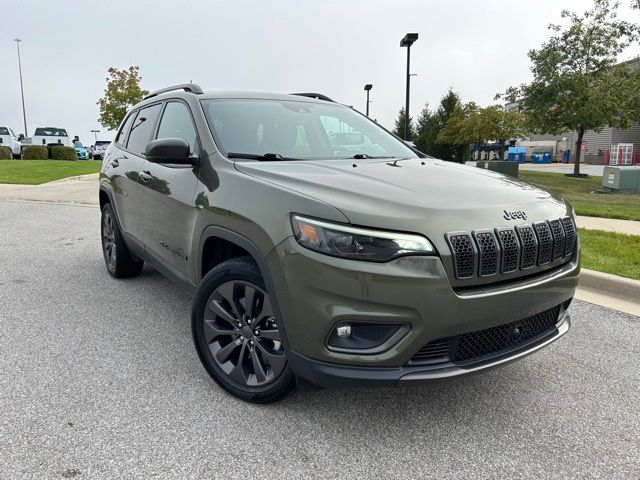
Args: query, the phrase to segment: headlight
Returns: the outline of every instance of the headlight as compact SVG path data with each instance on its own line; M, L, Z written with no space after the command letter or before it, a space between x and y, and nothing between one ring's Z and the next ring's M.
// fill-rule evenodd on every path
M432 255L436 254L435 248L427 239L419 235L380 231L354 227L317 220L294 215L291 220L295 237L299 244L309 249L325 254L359 260L378 262L386 262L401 256L412 255Z

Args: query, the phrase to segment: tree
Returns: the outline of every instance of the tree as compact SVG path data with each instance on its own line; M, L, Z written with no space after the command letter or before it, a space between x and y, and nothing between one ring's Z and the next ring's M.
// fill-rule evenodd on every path
M526 131L525 115L517 111L507 111L502 106L494 105L484 108L479 108L473 101L462 107L456 108L446 125L440 132L437 139L439 143L451 144L459 146L466 146L474 142L480 147L490 140L498 141L500 148L500 158L503 157L505 142L510 139L519 137L524 135Z
M425 104L417 120L416 131L416 138L415 142L417 149L431 156L437 156L437 147L436 140L440 127L436 114L430 110L428 104Z
M141 101L149 92L140 87L140 83L141 79L138 66L132 66L127 69L120 70L111 66L108 70L109 75L106 79L106 86L104 96L98 100L100 115L98 120L102 126L111 130L117 129L129 109L133 106Z
M640 72L632 71L627 65L616 65L618 55L638 38L638 26L617 17L618 3L610 0L595 0L593 7L581 15L564 10L560 16L569 21L567 26L550 25L551 37L540 49L529 51L529 57L532 62L533 79L531 83L508 89L505 95L508 100L518 102L520 110L526 113L533 131L544 133L559 134L565 131L577 131L577 136L574 175L580 176L581 151L584 135L587 130L599 131L606 126L629 128L639 117L639 99L637 93L640 89Z
M404 133L405 131L405 110L403 106L399 112L396 120L394 126L393 133L401 139L405 139ZM415 135L413 123L413 119L409 115L409 130L407 138L408 141L412 141L415 137Z
M446 94L442 98L439 106L436 112L436 116L438 121L438 134L445 126L451 117L462 108L462 104L460 96L450 88ZM458 145L454 143L447 143L437 142L435 147L434 156L449 161L455 161L460 163L464 163L464 153L467 147L466 145ZM437 133L436 138L439 137Z

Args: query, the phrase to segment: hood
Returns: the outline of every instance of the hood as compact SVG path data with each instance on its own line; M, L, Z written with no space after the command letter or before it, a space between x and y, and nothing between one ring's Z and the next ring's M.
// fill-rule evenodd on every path
M545 190L520 181L512 177L469 166L436 160L417 158L394 162L387 160L337 160L270 162L236 162L236 168L241 172L304 194L335 206L355 225L383 228L441 236L444 232L481 229L520 224L561 217L568 214L569 208L565 201ZM515 212L513 218L507 212Z

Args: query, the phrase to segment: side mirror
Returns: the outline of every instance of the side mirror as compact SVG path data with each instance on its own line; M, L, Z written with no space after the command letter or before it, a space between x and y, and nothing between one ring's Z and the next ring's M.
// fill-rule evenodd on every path
M147 160L154 163L181 164L192 164L197 163L197 157L190 157L190 146L186 140L178 138L164 138L151 141L146 146L144 154Z
M25 138L24 134L19 134L18 136L18 140L21 141L25 139Z

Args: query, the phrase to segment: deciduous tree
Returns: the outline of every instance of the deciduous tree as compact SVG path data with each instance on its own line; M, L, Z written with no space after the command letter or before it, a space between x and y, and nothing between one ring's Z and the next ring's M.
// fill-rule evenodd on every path
M617 17L618 2L609 0L595 0L592 8L582 14L564 10L560 16L567 21L564 26L550 25L551 38L537 50L530 51L529 56L532 62L533 82L507 90L506 95L507 100L518 101L521 111L525 112L534 131L555 134L570 130L577 132L577 136L574 175L579 177L582 144L585 132L589 130L599 131L606 126L628 128L639 118L640 72L631 70L627 65L618 64L618 56L638 38L638 25Z
M98 120L104 127L112 130L117 129L129 109L134 105L141 101L149 92L141 88L140 84L141 80L138 66L132 66L127 69L118 69L114 67L109 67L104 96L98 100L99 109L100 115Z

